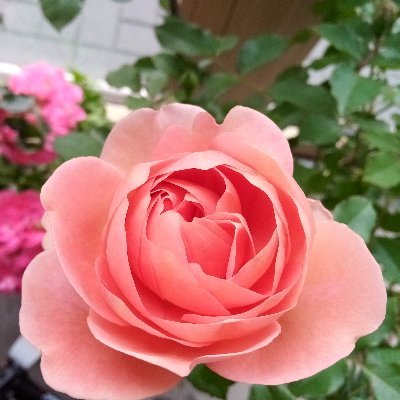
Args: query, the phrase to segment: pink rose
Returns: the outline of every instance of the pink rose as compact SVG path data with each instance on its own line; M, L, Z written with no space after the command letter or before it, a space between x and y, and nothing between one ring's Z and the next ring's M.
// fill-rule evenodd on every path
M44 231L40 223L43 213L43 209L40 202L39 193L29 190L22 192L16 192L13 190L2 190L0 193L0 293L10 293L20 290L22 275L25 269L35 256L42 251L42 242Z
M279 384L307 377L331 365L351 352L356 339L375 330L384 319L386 294L380 269L360 237L343 224L336 223L318 202L309 202L292 177L292 158L287 141L273 122L257 111L236 106L220 126L202 108L174 103L157 111L142 109L131 114L118 124L108 138L100 158L77 158L66 163L57 170L42 189L42 201L46 210L52 245L32 262L24 277L21 322L22 334L42 351L42 372L50 386L78 398L118 400L139 399L168 390L191 371L196 364L202 363L226 378L249 383Z

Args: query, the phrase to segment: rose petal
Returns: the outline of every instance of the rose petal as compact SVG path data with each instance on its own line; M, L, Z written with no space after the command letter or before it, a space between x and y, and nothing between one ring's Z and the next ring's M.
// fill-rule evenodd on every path
M216 360L227 359L241 354L245 354L260 348L268 344L279 334L280 330L279 324L273 322L252 335L246 336L239 339L227 341L200 348L188 347L169 340L154 337L139 329L132 327L121 327L111 323L92 312L89 317L88 321L90 329L95 337L103 343L121 352L150 363L167 369L181 376L185 376L189 374L192 368L197 364Z
M60 266L55 252L48 251L41 254L31 263L24 276L20 320L21 332L29 341L40 349L42 353L41 366L44 378L54 389L68 394L76 398L120 400L134 400L161 393L174 386L180 379L176 374L113 350L96 340L91 333L86 322L89 311L87 307L69 284Z
M257 147L280 164L282 168L291 175L293 172L293 159L288 142L284 135L276 124L266 116L256 111L246 107L236 106L227 115L220 129L224 132L228 132L223 138L235 144L237 135L243 140Z
M119 171L107 163L97 158L90 157L72 159L65 163L54 173L43 187L41 194L41 198L43 205L47 211L47 218L51 225L52 237L63 269L74 288L85 301L105 318L118 322L114 314L109 308L101 294L101 286L96 276L95 267L95 259L101 252L101 242L103 231L108 219L109 208L116 190L122 180L122 176Z
M380 268L369 252L361 238L344 225L331 221L318 221L309 262L309 273L302 293L296 307L279 320L283 330L278 338L268 346L253 353L222 362L210 363L208 367L227 378L243 382L271 385L281 384L308 377L328 367L351 352L358 337L371 333L380 325L384 318L385 312L386 293Z
M101 158L109 162L119 168L122 172L126 173L136 164L153 159L155 146L167 129L172 125L176 125L191 131L196 116L204 110L199 107L181 104L172 104L162 107L159 112L149 109L142 109L134 111L117 124L107 138L101 156ZM182 148L173 149L178 152L186 151L187 149L183 141Z

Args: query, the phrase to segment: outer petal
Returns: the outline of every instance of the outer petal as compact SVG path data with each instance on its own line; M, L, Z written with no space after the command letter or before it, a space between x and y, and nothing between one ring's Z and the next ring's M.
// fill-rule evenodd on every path
M281 165L287 173L293 174L293 159L288 142L284 135L276 124L266 116L254 110L245 107L237 106L232 109L226 117L221 127L221 131L233 134L231 140L235 141L235 137L239 136L246 141L256 146L266 153Z
M24 276L20 322L22 334L43 352L41 366L44 378L54 389L67 393L75 398L121 400L129 400L140 399L166 391L172 387L179 381L179 377L163 369L118 352L97 341L90 332L86 321L89 310L67 281L54 252L50 251L41 254L32 262Z
M311 251L309 263L309 273L298 305L278 321L282 327L282 333L272 344L258 351L223 362L210 363L208 366L216 372L227 378L244 382L272 385L285 383L308 377L328 367L351 352L358 337L372 332L383 322L385 311L386 293L380 268L369 252L361 238L344 225L331 221L318 221L316 233Z
M43 187L41 195L41 200L47 212L47 218L51 225L51 231L56 250L65 273L75 289L86 302L104 317L118 323L118 321L104 300L102 294L102 290L95 271L95 259L101 252L101 240L104 227L107 222L110 205L116 190L122 180L122 176L118 170L102 160L92 157L74 159L62 165L51 177Z
M333 220L333 217L331 213L325 208L319 200L311 199L309 198L308 200L315 219L318 220Z
M174 125L186 129L191 130L195 119L198 114L205 111L202 108L194 106L181 104L173 104L162 107L159 112L151 109L141 109L133 112L126 117L120 122L116 126L111 132L106 141L100 157L116 166L122 171L126 173L136 164L142 162L149 161L153 159L155 147L162 136L168 128ZM182 151L187 151L187 142L183 143ZM178 147L174 147L174 152L180 152ZM176 132L182 132L178 128Z

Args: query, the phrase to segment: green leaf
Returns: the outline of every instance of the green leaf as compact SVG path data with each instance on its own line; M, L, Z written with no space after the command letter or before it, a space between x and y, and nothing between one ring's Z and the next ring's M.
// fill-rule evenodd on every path
M400 366L400 349L377 348L379 349L373 349L368 351L366 360L367 364L378 364L376 365L395 364Z
M390 282L400 282L400 239L380 238L376 238L373 242L371 248L372 252L374 256L382 267L385 278Z
M368 183L372 184L385 189L391 188L397 186L400 182L400 158L395 154L379 152L368 156L364 172L363 180Z
M393 365L379 365L362 366L362 370L369 381L375 394L376 400L400 400L400 366L391 364Z
M231 37L227 38L220 38L213 35L210 31L204 30L197 26L175 17L169 16L163 25L157 27L155 32L160 43L165 49L191 57L204 56L213 57L231 48L237 41Z
M362 41L358 38L356 34L346 26L342 24L336 24L326 23L318 26L314 28L316 32L326 39L336 48L361 61L361 59L366 49Z
M35 99L33 97L21 95L5 94L2 99L0 96L0 109L4 110L11 114L18 113L22 113L32 109L35 103Z
M324 115L312 114L307 113L302 120L300 124L300 140L306 142L312 143L318 145L329 145L333 144L340 138L341 132L341 128L338 124L335 119L329 117Z
M92 134L77 132L65 136L61 136L56 138L55 143L55 147L56 151L64 160L68 160L76 157L87 156L99 156L101 152L103 145L103 139L94 133Z
M347 368L346 362L342 360L325 370L309 378L292 383L288 385L289 389L297 396L312 397L327 396L337 391L344 383L346 378Z
M280 36L273 34L267 34L259 36L250 39L245 42L239 51L237 62L237 68L242 73L247 73L256 69L271 61L272 61L278 58L284 53L288 46L288 40Z
M43 12L47 20L58 30L60 30L70 23L80 12L84 4L84 0L40 0L40 4Z
M294 105L301 109L311 112L329 115L333 115L335 108L335 101L329 92L322 86L313 86L306 83L307 74L304 75L301 70L295 70L295 71L282 75L277 81L269 90L269 92L275 101L282 102L286 102Z
M400 155L400 135L387 132L385 133L370 131L368 131L361 134L361 137L364 142L366 142L370 149L375 149L380 150L389 153L396 153Z
M283 385L277 386L270 386L256 385L252 385L250 393L249 400L296 400L296 398L287 387Z
M213 73L204 83L202 89L202 96L206 99L214 99L225 93L225 92L231 88L236 84L238 80L236 76L231 74L225 73Z
M145 107L151 107L152 104L150 100L147 99L142 97L128 96L125 100L125 105L132 110Z
M368 243L373 229L376 223L377 214L370 200L364 197L358 196L352 196L347 199L342 201L334 208L333 213L336 221L347 224L351 229L357 233Z
M146 88L150 96L155 96L161 94L164 89L168 85L169 79L168 75L164 72L160 70L152 69L149 69L141 71L140 76L141 85Z
M339 115L345 115L360 108L365 105L371 102L379 95L384 83L380 81L374 80L367 78L361 77L355 73L351 67L347 65L342 65L337 68L330 79L331 87L331 92L337 102Z
M153 62L155 68L164 72L171 76L176 77L180 76L188 69L196 69L197 67L196 65L191 63L187 60L180 56L166 53L161 53L156 55L151 58Z
M135 91L140 91L140 77L138 69L133 65L124 65L119 68L107 74L106 79L108 83L112 86L119 88L123 87L127 87Z
M211 395L221 399L226 399L228 390L229 388L234 382L226 379L218 375L202 364L195 367L187 378L196 388Z

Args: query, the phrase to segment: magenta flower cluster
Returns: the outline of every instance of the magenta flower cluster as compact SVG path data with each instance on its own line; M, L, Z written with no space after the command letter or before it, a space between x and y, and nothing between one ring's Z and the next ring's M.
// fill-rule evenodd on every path
M0 196L0 293L10 293L20 291L22 274L29 263L38 253L42 251L42 242L44 231L41 222L43 211L38 192L31 190L20 192L13 190L1 190Z
M25 67L20 74L11 77L8 83L8 88L12 94L31 96L35 99L35 108L20 116L27 123L34 126L43 132L43 144L40 149L30 150L25 149L20 146L20 132L7 125L8 113L0 111L0 153L11 162L24 165L31 164L46 164L55 160L54 141L56 137L66 135L72 131L80 121L85 120L86 114L80 104L83 99L83 93L80 87L66 80L64 71L57 67L44 63L37 63Z

